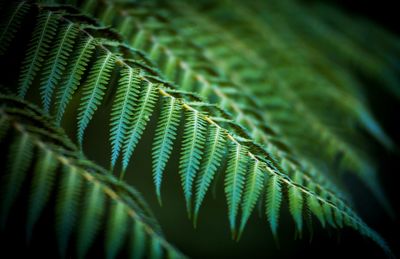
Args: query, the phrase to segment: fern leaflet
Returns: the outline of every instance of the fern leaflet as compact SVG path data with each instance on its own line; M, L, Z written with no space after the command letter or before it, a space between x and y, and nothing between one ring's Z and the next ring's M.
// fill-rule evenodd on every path
M132 154L149 120L154 108L157 98L157 85L151 83L147 83L144 90L142 95L139 100L134 112L134 118L129 126L128 135L125 142L124 148L123 163L122 161L123 171L120 177L123 177L129 163Z
M228 207L228 211L230 227L232 233L232 237L235 238L236 236L236 218L238 211L243 191L244 186L246 169L248 158L247 153L248 149L246 147L234 142L230 148L230 154L228 158L228 162L225 179L225 191L227 199Z
M50 12L38 14L39 15L37 24L33 32L33 36L29 44L27 53L22 65L22 69L20 75L18 91L18 95L23 98L26 94L34 79L34 78L41 67L45 57L49 49L49 45L56 33L57 26L59 21L54 13Z
M134 224L133 230L134 232L132 236L132 242L133 244L130 250L131 252L131 258L142 258L144 253L146 241L146 236L144 235L143 226L141 223L138 222Z
M58 232L58 238L60 253L64 259L66 254L70 237L71 237L73 226L76 222L77 218L78 204L79 197L81 188L82 180L77 172L79 169L73 166L69 166L63 165L63 175L62 179L61 184L58 191L58 197L56 211L56 228Z
M41 77L41 83L40 87L43 105L45 112L49 112L52 97L53 93L55 87L59 81L67 63L67 59L74 43L74 40L77 35L78 31L76 27L72 22L68 24L63 26L54 44L47 60L44 67L44 71Z
M244 192L242 206L242 216L238 235L238 239L240 239L241 235L248 220L261 194L262 190L264 186L264 181L265 175L262 171L259 164L261 162L257 161L251 161L251 164L249 172L249 176L246 184L244 188Z
M81 99L81 104L79 108L78 121L78 129L77 136L79 145L82 146L84 132L89 123L92 118L95 111L100 104L103 98L105 90L110 78L110 74L114 66L114 59L112 54L109 51L108 53L99 58L93 67L88 78L86 85L83 90L82 98Z
M20 190L20 188L25 178L26 171L28 170L29 162L33 154L33 145L27 133L25 133L17 137L13 144L10 148L9 153L9 159L11 162L8 166L6 174L2 178L2 200L0 210L1 210L0 217L0 227L4 228L8 216L12 205L16 198Z
M187 211L190 218L191 215L191 207L192 187L194 179L198 170L200 166L200 160L203 154L203 148L205 140L205 133L206 129L205 122L200 116L199 112L195 110L196 111L190 111L187 118L184 131L182 145L180 162L179 167L179 171L181 178L181 183L183 188Z
M129 124L134 114L134 108L137 102L141 81L138 77L140 72L138 69L126 68L121 71L121 76L115 99L112 109L111 114L111 119L110 126L111 124L110 138L112 147L111 164L112 168L114 167L119 155L121 147L123 143L127 136L126 136Z
M60 124L64 113L67 106L78 86L92 54L94 48L93 41L93 37L87 37L83 40L80 40L72 58L72 65L68 67L66 72L61 84L57 92L56 97L56 109L55 113L56 119L57 124Z
M303 196L301 191L295 186L291 186L288 191L289 193L289 208L290 212L292 215L297 227L297 230L300 234L302 230L303 220L302 210L303 208Z
M125 210L126 209L123 203L116 202L111 206L115 206L111 213L110 217L108 221L106 230L107 232L106 237L107 235L105 250L107 258L115 258L118 252L123 244L123 240L125 239L126 231L126 227L128 220L128 216Z
M177 132L177 128L179 124L180 107L177 103L176 98L164 98L164 105L160 117L156 132L155 137L153 144L152 154L153 160L153 177L156 188L156 194L159 202L161 205L161 185L163 173L167 162L172 151L173 142L176 137Z
M22 21L24 17L28 12L30 8L30 5L25 1L20 1L22 2L17 2L17 4L13 3L12 11L9 15L9 17L7 17L6 22L2 22L0 28L0 55L4 55L15 36L16 33L19 29L22 23Z
M306 200L307 200L307 203L308 207L310 210L317 218L320 222L323 227L327 226L326 225L326 223L323 210L321 205L317 198L311 195L309 195Z
M33 227L36 223L46 204L48 200L53 187L53 183L55 176L55 172L58 165L57 161L51 151L42 148L39 152L39 157L35 167L35 173L32 180L30 200L27 217L27 240L30 240L31 238Z
M96 182L90 182L88 187L86 188L87 192L85 195L85 201L82 205L80 219L80 225L78 230L77 247L78 258L85 258L88 249L91 245L98 230L99 230L101 218L103 212L104 194L101 190L101 185Z
M277 233L279 214L282 198L282 189L278 176L274 175L269 178L268 182L268 186L266 194L266 210L267 218L270 224L272 232L275 238L277 237Z
M221 161L224 154L226 141L223 135L221 128L214 125L209 128L209 138L206 144L205 156L202 161L199 175L196 181L196 185L194 215L194 223L196 224L200 207L217 170L221 164Z

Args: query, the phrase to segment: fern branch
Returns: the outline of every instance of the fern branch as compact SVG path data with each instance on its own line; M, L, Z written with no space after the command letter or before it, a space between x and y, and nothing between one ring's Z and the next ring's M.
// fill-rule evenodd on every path
M308 188L307 184L316 182L310 178L303 183L284 170L278 165L269 152L252 140L247 139L247 134L240 131L240 125L232 124L226 119L218 119L210 105L204 105L186 100L187 96L183 97L181 93L177 94L168 91L169 83L163 81L162 77L148 76L144 70L144 75L139 75L139 79L144 81L144 87L139 90L140 94L139 104L135 107L135 115L128 131L130 136L124 141L123 169L125 170L135 147L143 132L150 115L154 109L156 98L161 95L175 101L182 109L183 113L187 118L184 131L184 137L181 154L180 171L187 207L190 214L191 201L193 185L198 171L202 166L204 153L203 148L209 135L208 127L216 127L221 130L224 139L235 148L227 162L230 169L226 172L226 180L230 174L233 180L226 185L228 203L231 227L235 233L237 212L241 202L241 197L247 181L253 175L243 173L248 161L258 163L260 170L264 175L268 174L270 186L264 187L270 199L267 203L271 207L267 213L273 231L276 233L281 196L281 185L287 187L287 189L294 188L306 197L314 197L321 206L324 217L333 217L332 225L336 227L334 213L341 213L345 224L352 227L369 236L385 247L384 242L358 218L350 208L342 203L335 195L327 192L323 186L319 190L312 191ZM87 66L92 70L89 74L90 82L99 82L101 71L107 57L112 56L113 62L124 68L132 68L123 57L133 54L129 51L121 53L118 45L100 42L95 42L104 55L96 56L95 64ZM87 98L86 111L79 110L78 127L78 140L82 146L83 133L98 106L101 102L106 88L96 86L84 89L82 99ZM151 246L154 255L159 254L158 242L154 241ZM101 35L105 32L94 29L89 29ZM176 63L171 61L171 71L176 68ZM210 116L203 112L207 109L212 110ZM109 51L108 47L112 48L116 53ZM86 251L82 248L81 256ZM82 29L81 32L91 35ZM231 132L239 132L238 136ZM143 40L140 44L146 44ZM240 158L237 162L234 158ZM90 227L91 231L96 227ZM298 210L291 208L294 212ZM252 173L257 174L257 170Z

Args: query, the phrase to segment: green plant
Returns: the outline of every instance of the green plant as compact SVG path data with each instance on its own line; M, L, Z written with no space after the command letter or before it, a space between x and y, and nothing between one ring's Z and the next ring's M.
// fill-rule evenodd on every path
M16 202L19 206L17 211L21 211L21 206L26 206L27 214L25 223L27 240L30 241L39 218L44 213L50 213L45 210L52 198L56 197L55 215L56 219L54 227L57 233L60 254L65 258L68 247L72 245L70 240L73 232L76 240L76 253L79 258L83 258L95 240L100 235L104 236L104 254L109 258L114 258L120 251L124 245L128 247L125 252L135 259L143 254L148 254L155 258L161 257L165 251L172 258L184 257L165 240L159 226L141 195L132 187L127 185L120 181L105 170L84 157L60 128L48 122L50 118L43 114L41 110L34 106L19 100L15 97L1 96L2 102L0 132L2 147L9 147L7 163L2 179L1 227L4 231L11 210ZM17 201L19 196L23 196L26 201ZM22 193L21 188L28 191ZM100 229L101 224L104 228Z
M307 10L295 2L271 1L267 8L287 16L252 15L264 3L255 2L246 7L239 3L232 4L233 13L223 4L202 3L190 5L182 1L162 2L88 1L65 1L19 2L3 6L8 14L2 24L0 54L5 64L15 59L23 65L0 83L11 87L16 97L2 97L2 131L14 118L14 113L27 117L38 117L32 138L23 121L14 125L13 133L18 139L10 144L10 176L17 184L3 179L4 188L2 217L3 222L16 195L14 186L21 185L25 173L34 163L29 152L34 147L40 150L33 176L33 182L43 166L50 174L65 175L66 180L58 183L61 197L55 208L65 209L65 203L84 206L83 215L78 218L77 255L83 258L99 228L99 220L90 220L107 207L111 214L102 220L124 221L119 226L106 228L106 255L113 258L121 246L117 231L123 231L128 217L138 226L144 226L151 241L150 257L155 257L161 248L180 256L164 239L153 222L153 218L142 206L143 201L123 180L130 170L130 162L149 122L157 123L152 147L152 171L157 197L161 205L163 176L175 142L181 139L178 169L188 214L196 224L204 198L218 175L222 175L232 238L239 239L257 203L265 203L265 212L273 234L277 235L282 200L287 200L298 234L303 232L303 221L315 216L324 227L340 228L347 226L372 239L390 255L390 250L383 239L357 215L337 175L336 157L342 156L340 166L344 173L353 173L368 186L387 211L391 211L378 182L373 161L366 151L366 138L359 133L358 124L389 149L394 145L375 120L362 98L363 90L350 71L342 67L342 63L356 62L367 73L392 69L380 55L370 55L358 50L356 41L343 45L339 36L329 44L320 44L325 48L334 48L339 57L334 61L316 52L312 44L321 40L329 28L318 28L304 34L284 24L290 23L293 27L312 24ZM110 149L110 173L84 158L85 141L96 116L106 116ZM28 205L35 207L27 228L31 229L46 201L46 193L38 193L42 200ZM72 175L79 175L89 186L84 200L75 201L79 187ZM62 126L76 138L77 148L59 131ZM50 179L38 179L44 182L33 190L49 190ZM35 110L22 99L28 99L41 105L42 111ZM398 53L399 45L387 36L387 44ZM54 125L47 125L40 117L53 115ZM65 256L68 239L60 241L61 254ZM202 15L197 8L210 8L208 15ZM100 197L103 190L107 195L108 207ZM56 219L56 226L71 219ZM121 180L117 181L111 172L118 172ZM391 91L396 81L385 84ZM55 169L60 162L65 171ZM17 53L18 49L26 49L26 53ZM63 233L71 230L63 225Z

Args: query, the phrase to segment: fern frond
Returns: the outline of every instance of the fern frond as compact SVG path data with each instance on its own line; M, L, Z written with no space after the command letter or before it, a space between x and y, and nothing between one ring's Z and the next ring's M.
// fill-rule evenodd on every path
M107 258L115 258L118 252L121 248L123 244L123 240L125 240L125 235L127 234L127 230L125 227L129 219L127 213L126 215L124 204L115 202L111 205L115 207L111 210L106 230L107 232L106 237L107 235L105 250Z
M335 222L334 219L333 212L334 214L334 209L327 203L323 203L322 205L322 209L327 223L332 227L335 228L337 227ZM328 198L327 197L326 193L322 193L322 197L324 198Z
M237 239L239 240L246 224L260 196L263 189L266 176L262 171L259 164L259 161L250 161L251 164L249 172L249 176L245 185L242 206L242 214L240 226Z
M127 138L127 134L129 123L132 120L130 119L134 114L134 109L137 102L141 81L138 77L140 70L136 69L129 68L121 70L121 76L115 99L111 113L111 119L110 123L111 127L110 136L112 147L111 164L112 168L114 167L119 155L123 141Z
M0 218L0 223L2 228L4 228L7 219L12 205L17 197L24 180L29 164L33 154L33 145L30 138L28 134L24 134L17 136L8 153L9 155L10 164L7 167L7 172L2 177L2 184L3 182L2 191L2 200Z
M54 182L55 175L58 163L51 151L42 148L39 152L39 157L34 169L35 173L32 180L30 199L27 217L27 240L30 242L33 230L33 227L36 223L46 204L52 191Z
M122 178L128 166L129 161L136 146L152 114L158 96L157 93L157 85L152 83L148 83L145 85L137 105L133 113L134 118L133 118L128 126L128 135L126 139L125 138L122 166L123 167L121 177Z
M131 252L130 258L142 258L145 250L146 241L147 239L145 235L143 230L144 226L143 225L139 223L135 223L133 229L133 233L131 238L132 246L130 250Z
M35 127L39 123L45 124L53 119L44 115L40 116L32 116L30 121L15 109L7 107L16 100L1 97L0 121L9 121L12 127L7 128L7 135L12 136L11 143L4 141L0 142L3 148L11 145L10 150L13 155L8 162L12 166L6 173L2 173L1 182L3 195L0 200L4 224L6 219L3 215L14 205L27 206L29 211L27 227L29 237L34 226L38 224L38 219L46 214L56 211L55 226L61 257L74 253L71 248L75 247L77 257L84 257L93 245L93 240L103 237L108 258L116 258L123 248L129 249L128 253L140 253L144 256L152 255L159 259L163 254L174 255L170 258L184 258L184 256L166 241L157 227L142 198L137 192L114 177L108 172L85 159L77 148L72 152L66 152L63 147L58 145L48 132L59 135L59 138L68 138L56 128L47 128L43 131L30 131L28 127ZM24 102L18 102L21 109L33 115L37 110L33 110ZM77 244L73 245L70 239L73 232L76 237ZM101 225L107 226L105 233L98 231ZM29 203L19 203L17 199L29 199ZM18 192L18 186L29 191ZM151 245L146 246L144 240L148 240ZM129 239L130 245L123 246ZM38 156L31 155L38 150ZM48 228L52 226L46 222ZM35 239L35 232L31 237ZM20 211L11 211L12 214Z
M312 195L308 195L306 198L307 203L308 207L310 210L316 217L320 222L323 227L327 226L326 225L326 222L323 210L321 205L319 201L316 197Z
M55 105L56 107L55 115L57 124L60 124L67 106L78 86L89 61L91 55L92 55L94 47L93 41L94 41L92 37L86 37L83 39L79 40L78 46L72 58L71 65L67 69L64 76L61 84L57 92Z
M296 187L295 186L291 186L288 191L289 193L289 208L290 212L292 215L297 227L297 230L301 235L303 223L303 217L302 213L303 209L303 195L301 191Z
M92 182L86 186L85 200L81 209L82 213L79 217L80 225L78 229L78 238L76 239L77 245L77 253L79 258L85 258L88 249L91 245L99 229L102 216L104 208L104 193L102 192L100 183Z
M275 87L277 83L271 83L267 80L267 76L252 69L248 72L247 70L255 65L259 67L259 72L269 68L271 65L260 58L260 53L267 53L271 54L271 51L267 52L265 48L266 44L258 46L255 51L251 51L254 40L246 41L248 39L254 39L255 36L259 36L267 41L271 41L271 37L265 37L265 33L259 29L261 28L273 34L276 33L258 19L258 15L249 15L248 8L238 4L239 7L236 9L240 15L236 16L235 21L241 22L246 24L249 23L249 27L256 32L252 34L247 31L241 31L246 26L234 27L235 28L240 28L238 31L234 30L231 32L219 24L215 26L205 26L200 29L192 30L190 23L196 24L201 23L209 24L211 19L200 14L195 9L188 5L183 9L177 6L171 13L175 19L170 20L172 24L177 20L174 15L177 13L184 13L181 18L183 23L179 23L179 18L176 28L179 28L178 34L182 34L191 39L195 38L197 42L204 40L207 47L205 51L211 54L207 56L217 61L222 66L227 65L226 71L236 74L238 67L242 73L238 73L239 84L247 86L248 78L249 75L254 83L250 83L251 88L254 93L261 96L258 99L264 102L264 99L268 101L272 99L270 95L274 95L284 104L289 108L281 115L297 121L290 126L282 125L283 132L290 137L292 133L287 133L287 129L303 134L304 130L298 130L297 125L301 124L306 125L308 132L310 124L315 125L316 120L319 126L315 131L324 142L329 139L330 150L336 150L330 153L335 153L342 152L344 147L345 152L350 154L354 153L354 148L347 145L343 145L343 141L335 135L330 132L331 128L319 122L323 119L318 118L312 122L304 124L304 114L314 114L321 108L315 108L299 113L299 116L293 116L291 107L286 104L294 102L289 100L289 97L281 98L287 93L292 92L299 97L300 101L299 105L302 106L301 102L306 102L300 99L304 97L301 91L296 89L294 92L291 88L281 94L278 88L270 91L271 94L266 94L265 84ZM282 59L288 59L289 64L296 63L291 61L297 58L290 58L285 50L280 47L280 45L284 46L288 43L283 41L279 36L275 36L277 43L273 47L278 49L277 54ZM334 101L329 99L324 103L335 102L339 102L338 106L348 106L348 103L354 103L354 98L341 94L341 97ZM236 42L229 47L214 44L217 39L211 35L217 35L225 40L225 42ZM317 80L319 81L309 85L319 85L322 92L317 96L326 98L326 88L323 80ZM342 117L347 116L354 113L353 109L354 105L350 107L344 108L347 110L346 114L342 112ZM307 146L298 149L300 153L309 148L311 141L306 141ZM365 162L365 159L352 155L352 160ZM349 167L359 172L363 172L363 169L355 168L350 163L345 167ZM242 56L239 58L235 55L231 55L232 52L227 50L229 48L236 52ZM284 76L280 76L278 80L279 84L285 84L288 80L281 80ZM271 112L267 117L275 118L278 112ZM313 104L317 102L309 97L307 104ZM279 126L280 122L272 119L271 123ZM368 176L362 173L361 179L367 180ZM296 69L299 65L296 64L287 66ZM300 79L305 82L303 73L300 73ZM256 125L258 124L245 118L244 120ZM382 201L381 196L378 192L377 197ZM245 33L248 37L241 39ZM279 22L272 22L273 25L279 24ZM299 143L293 143L294 148ZM315 87L311 89L314 94ZM245 60L248 65L243 65ZM322 118L331 117L324 115ZM302 139L301 135L296 139ZM308 75L316 77L307 72ZM265 139L262 133L261 138ZM246 56L241 54L246 52ZM339 124L334 121L334 125ZM329 159L334 159L333 155ZM319 156L318 150L316 157ZM231 24L222 24L228 26ZM233 58L232 64L229 64ZM264 107L268 109L269 105ZM373 192L376 189L371 188ZM386 201L383 199L383 205ZM212 19L212 23L216 19ZM184 27L188 27L187 31Z
M270 224L271 230L275 238L277 238L277 230L278 226L279 214L280 209L282 200L282 188L281 183L279 179L275 174L268 179L268 186L266 194L266 212L267 218Z
M150 252L150 257L148 258L163 258L163 253L161 245L159 241L160 240L154 239L151 242L150 247L151 245Z
M68 244L72 233L73 227L76 223L78 215L78 201L80 196L82 181L77 172L78 168L70 166L62 166L63 174L60 186L57 195L56 220L56 229L58 232L58 241L60 253L64 258L68 248Z
M221 128L216 126L210 126L209 129L210 133L208 135L209 137L205 144L206 146L205 155L201 163L200 171L196 181L195 201L194 212L194 223L196 226L199 211L202 203L210 185L217 171L221 164L222 159L225 151L225 146L226 140L223 135L223 132Z
M159 202L161 205L161 186L163 174L166 164L171 154L173 146L173 142L175 139L177 134L177 130L179 125L180 107L175 98L164 98L164 105L160 117L156 132L152 150L153 164L153 176L154 182L156 189L156 194Z
M32 35L33 35L28 47L28 52L27 50L26 56L23 62L19 80L18 95L23 98L25 96L35 77L42 65L45 57L49 50L50 44L56 34L57 26L59 21L56 14L52 12L47 12L45 13L40 13L38 17L38 21Z
M0 55L4 55L15 36L16 33L19 29L22 23L23 19L28 12L30 8L30 4L24 1L14 3L10 10L6 10L7 15L5 20L1 22L0 27Z
M326 115L328 123L323 120L324 116L312 109L312 118L303 123L301 116L291 116L292 105L308 104L304 100L313 100L302 91L291 86L295 99L279 91L270 94L270 78L265 79L264 71L274 70L262 57L269 53L260 45L253 51L246 39L240 39L240 29L227 33L233 37L234 52L219 43L213 34L194 31L202 37L198 43L207 47L192 46L189 41L178 40L183 32L187 27L164 30L175 26L163 16L164 9L173 9L168 4L158 12L157 3L151 3L147 6L106 2L100 2L99 8L88 8L88 12L108 23L110 27L93 23L78 29L85 36L72 51L74 58L67 61L64 77L69 79L67 84L62 82L56 98L57 120L60 121L72 97L81 94L78 113L78 141L81 151L85 131L100 105L107 90L107 96L112 102L111 127L109 139L112 147L111 166L115 166L122 149L122 178L126 171L134 151L154 111L160 111L152 152L153 174L158 200L166 164L170 155L180 119L186 118L180 155L179 170L189 217L191 213L192 197L195 196L195 220L213 177L225 159L228 167L224 174L230 227L234 238L240 236L251 213L262 192L266 193L266 212L273 234L277 235L280 206L285 197L282 193L288 191L289 210L295 221L298 232L302 229L304 207L308 207L317 216L336 228L348 226L371 238L388 251L385 242L356 215L336 184L325 177L317 162L298 153L297 143L306 139L282 144L287 136L293 141L292 131L299 132L298 126L311 127L321 141L328 156L320 160L327 163L344 146L346 151L353 149L352 145L336 145L343 135L336 137L334 128L329 126L330 122L341 123L347 119L354 121L341 103L331 117ZM80 155L73 152L67 166L62 158L62 166L77 167L72 173L79 175L82 186L73 192L92 193L89 188L98 185L105 201L123 201L129 217L135 219L135 230L129 230L126 234L117 229L112 235L120 234L133 239L134 250L138 253L150 247L149 255L172 254L157 228L146 221L152 217L135 214L142 207L133 202L126 202L129 197L116 189L122 182L110 182L92 172L102 171L81 159ZM102 223L109 213L104 213L92 222L77 217L77 211L72 222L87 226L76 232L84 242L79 242L78 255L84 256L99 233L97 224ZM109 16L113 13L128 16L134 21L131 29L127 28L125 39L112 30L112 26L120 26L121 18ZM62 16L62 10L67 13L71 10L58 5L61 20L74 23L90 20L82 15L67 14ZM278 55L271 60L282 58L285 74L293 65L289 59L298 55ZM79 205L87 203L87 208L98 208L104 203L89 202L88 198L77 197ZM364 159L345 156L346 165L364 165ZM192 6L181 12L183 24L192 17ZM247 12L244 20L250 22L250 29L254 33L258 20L249 18ZM156 62L148 62L146 55L135 49L139 47L156 58ZM213 27L212 19L200 19L197 24ZM273 79L284 84L292 84L285 75ZM64 242L64 254L70 246L69 238L75 230L68 230L68 240ZM235 228L240 206L242 212L238 235ZM75 94L82 78L87 80L81 92ZM160 94L165 102L161 109L155 106ZM223 34L221 22L216 18L217 31ZM38 11L44 15L54 8L50 6ZM83 1L85 6L93 6L93 0ZM319 85L317 95L322 95L323 85ZM118 255L117 249L109 252L109 256ZM183 84L186 90L195 90L198 94L181 90ZM41 134L40 130L30 130L30 134ZM127 90L135 80L134 91ZM229 153L224 155L225 145L229 146ZM123 41L132 42L134 47L127 46ZM210 59L202 57L204 51L209 54ZM120 72L112 74L115 64ZM267 74L282 75L275 70ZM203 16L194 12L194 18ZM157 34L166 35L157 39ZM45 146L54 148L53 143ZM268 90L261 92L265 85ZM313 103L314 108L322 107ZM322 100L334 100L330 97ZM261 99L260 105L255 99Z
M200 92L202 96L209 98L210 102L214 100L217 95L222 105L233 112L238 114L237 120L253 129L251 135L247 130L237 123L231 120L225 118L230 116L223 109L222 113L225 119L212 117L212 121L226 123L233 127L236 133L247 138L251 137L267 146L268 152L276 152L278 157L284 156L283 163L287 155L285 150L280 150L279 146L272 144L271 138L260 129L269 128L259 120L245 114L249 110L248 105L256 105L256 109L262 110L261 106L251 98L251 94L247 93L246 89L241 89L240 93L236 88L226 86L225 84L237 86L231 82L220 82L220 79L215 76L205 75L189 64L182 61L182 65L177 68L180 74L190 74L196 79L191 81L191 86L186 86L190 89L195 89L196 85L201 84L203 88ZM153 49L160 50L162 45L164 51L166 48L169 59L173 56L179 56L179 53L185 52L192 47L191 42L188 42L184 52L182 49L175 51L174 46L178 40L182 44L181 38L175 40L169 35L160 39L157 35L152 35L151 40L154 41L152 49L149 54L151 57ZM341 195L341 192L330 182L320 174L312 179L325 188L331 190L337 195ZM206 107L217 107L216 105L202 102L190 102L191 106L202 109ZM192 57L190 52L189 56L185 56L185 58L198 59L209 64L208 69L211 69L212 60L208 60L201 56L197 55ZM268 121L269 119L258 111L252 111L252 115L263 118ZM172 30L168 23L158 23L157 26L162 26L169 30ZM219 88L211 86L216 82L221 84ZM303 178L308 178L308 172L300 171L304 174ZM243 96L246 101L244 105L240 102ZM171 42L171 46L166 46L164 42ZM238 102L233 102L229 99L239 99ZM175 90L167 92L175 93L180 91ZM183 81L179 87L183 88ZM144 10L148 16L153 14L148 13ZM174 33L179 34L179 31L174 31ZM126 19L131 20L129 15ZM150 31L146 28L147 33ZM162 58L160 62L164 62ZM246 92L245 96L242 92ZM218 109L219 113L222 110Z
M191 214L191 202L193 182L200 167L201 158L203 153L203 149L205 141L206 124L197 110L188 112L190 113L187 116L184 131L181 151L181 155L179 167L179 171L181 178L181 182L184 193L186 204L187 212L190 218Z
M52 49L46 62L44 66L44 71L41 77L41 83L40 87L43 105L45 112L49 112L50 107L53 93L55 87L58 83L61 78L63 72L67 63L67 59L72 49L74 42L74 40L78 33L76 26L71 23L62 27L57 39L51 47Z
M79 108L78 121L78 128L77 137L79 145L82 146L83 142L83 138L84 132L89 123L92 118L95 111L101 103L102 100L113 69L115 64L114 58L112 54L108 52L100 58L97 61L93 66L92 70L91 70L85 86L82 93L81 104Z
M245 180L245 174L247 165L248 157L246 153L248 148L237 143L233 143L231 147L225 178L225 193L227 198L228 208L228 213L231 231L234 239L236 236L236 218L238 211L243 191Z

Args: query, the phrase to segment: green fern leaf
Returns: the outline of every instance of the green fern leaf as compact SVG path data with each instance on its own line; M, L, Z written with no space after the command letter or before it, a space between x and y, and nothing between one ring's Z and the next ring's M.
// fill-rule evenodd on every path
M109 51L108 53L99 58L94 65L91 71L86 84L83 90L81 101L81 104L79 108L78 121L78 129L77 136L79 145L82 146L84 132L89 123L92 118L95 111L100 104L103 98L106 87L109 81L111 72L115 64L113 55Z
M60 253L63 258L65 258L66 252L68 247L68 243L72 232L72 229L77 219L78 207L78 203L82 181L80 176L76 170L80 170L74 166L64 165L63 168L63 174L61 182L61 186L59 187L57 200L56 213L56 228L58 232L58 238Z
M58 90L56 96L56 110L55 108L56 123L60 124L67 106L78 86L84 72L87 67L90 57L92 54L95 47L93 43L94 39L91 37L87 37L83 40L79 41L78 48L73 52L75 53L71 60L72 60L71 65L67 69L66 73Z
M111 124L110 138L112 146L111 165L113 169L117 160L124 140L128 136L126 136L130 119L133 115L134 108L137 102L141 81L139 78L139 74L140 70L130 68L126 68L121 71L121 76L115 99L112 109L111 114Z
M52 97L55 86L57 85L65 68L69 54L72 50L75 38L78 33L77 27L72 23L62 26L61 32L57 33L58 36L53 46L51 46L52 49L46 62L44 66L44 71L41 77L41 83L40 88L44 110L45 112L49 112Z
M8 166L6 174L3 175L2 183L4 184L1 189L1 193L0 222L2 228L4 228L7 219L12 205L16 198L20 190L20 188L26 176L26 172L32 158L33 152L33 146L32 141L27 133L17 136L10 148L9 153L9 161L12 161Z
M153 259L159 258L163 258L163 252L159 239L153 238L151 242L151 245L149 258L155 258Z
M30 8L30 4L25 1L20 1L22 2L13 3L12 9L10 13L7 17L6 21L3 21L0 27L0 55L4 55L15 36L16 33L19 29L22 23L23 19L28 12Z
M161 204L161 185L163 173L167 162L169 158L172 151L173 142L176 137L177 132L177 128L179 124L180 106L181 105L177 104L176 98L164 98L164 104L157 127L153 144L152 156L153 158L153 175L154 183L156 187L156 192L159 203Z
M224 154L225 148L225 138L223 137L222 128L215 126L211 126L209 129L210 133L208 134L209 138L206 144L206 148L204 157L201 163L202 164L199 175L196 181L196 192L194 212L194 223L196 224L200 207L202 203L216 172L221 164L221 161Z
M20 75L18 93L19 97L24 98L36 75L43 63L45 57L50 47L50 43L53 39L56 33L57 27L59 21L54 13L50 12L46 12L39 14L37 24L33 33L33 36L29 44L27 53L22 65L22 69Z
M133 237L131 241L132 245L130 246L132 246L130 250L131 251L130 258L134 259L138 258L142 258L144 253L146 242L146 236L143 229L143 225L141 223L137 222L135 222L133 228L133 235L130 235Z
M136 35L136 36L133 40L131 44L132 47L138 49L145 43L147 35L146 34L145 30L140 30Z
M250 165L249 176L245 188L242 205L242 215L241 222L239 230L238 239L239 239L250 216L261 194L262 190L264 186L265 173L261 171L260 165L258 160L254 161L251 161L251 167Z
M302 209L303 211L303 196L301 191L295 186L290 186L288 191L289 201L289 209L295 222L297 227L297 231L300 233L302 232L303 220Z
M115 209L111 210L111 214L107 224L106 232L106 247L105 245L106 257L109 259L115 258L117 256L120 249L123 244L123 240L125 239L126 231L126 227L128 220L128 216L125 210L126 210L124 203L115 203L112 205Z
M310 210L317 218L320 222L323 227L327 226L326 225L326 223L323 210L321 205L317 198L316 197L312 195L308 195L307 200L308 207Z
M303 192L300 190L298 186L289 186L288 190L288 194L289 210L295 222L297 230L297 233L302 234L303 222L303 211L304 203ZM298 171L294 171L294 174L292 178L298 185L303 185L303 181L302 174Z
M91 245L98 230L99 230L101 217L103 212L104 194L101 189L102 187L99 183L93 182L94 183L89 183L86 189L87 193L85 195L85 201L82 208L82 213L79 218L80 225L78 229L77 246L77 252L79 258L85 258L87 251Z
M228 158L228 162L225 179L225 192L227 199L230 228L234 239L236 236L236 218L244 188L246 168L248 159L247 152L248 152L247 147L243 146L238 143L234 143L230 148L230 154Z
M337 227L335 223L333 213L333 208L326 202L321 205L323 210L324 216L327 222L331 227L335 228Z
M123 164L123 171L120 178L122 178L127 168L129 161L134 150L147 124L154 109L155 104L158 96L156 91L158 86L152 83L147 83L144 89L137 105L134 112L133 119L129 127L128 132L128 136L125 141L123 159L122 166Z
M51 151L42 148L39 152L39 158L36 164L35 168L35 172L32 180L31 189L30 200L28 209L27 220L27 240L29 241L31 238L33 228L42 212L52 190L54 178L55 178L55 171L58 164L56 159Z
M163 70L166 79L173 81L176 73L176 68L178 64L178 61L175 56L169 56L167 59L165 66L165 67Z
M267 218L270 224L272 232L275 238L277 237L277 232L279 216L279 212L281 204L282 198L282 187L280 182L278 176L274 174L269 179L267 184L266 201L266 212Z
M342 210L343 212L343 207L341 202L339 202L338 209L335 208L333 211L334 217L336 224L339 228L343 228L344 224L343 219L343 215Z
M184 130L181 153L179 168L179 172L181 177L181 181L184 193L188 215L191 216L191 207L192 187L193 183L196 173L200 166L200 160L203 154L203 148L205 140L205 133L206 129L205 122L200 116L202 115L196 110L194 111L190 111L187 118Z

